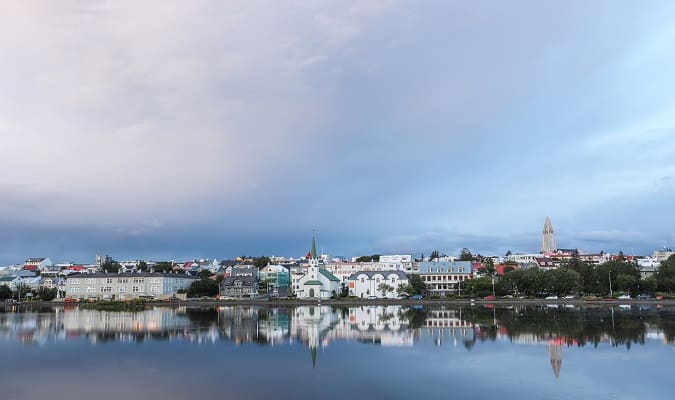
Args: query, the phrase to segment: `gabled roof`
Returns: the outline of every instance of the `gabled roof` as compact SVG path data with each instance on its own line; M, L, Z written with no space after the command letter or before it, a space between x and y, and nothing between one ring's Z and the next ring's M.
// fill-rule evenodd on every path
M335 281L339 282L341 280L327 270L323 268L320 268L319 271L322 275L331 281Z
M256 278L252 276L245 275L243 276L231 276L226 278L222 281L222 285L225 286L231 286L233 285L235 281L241 281L244 286L253 286L258 283Z

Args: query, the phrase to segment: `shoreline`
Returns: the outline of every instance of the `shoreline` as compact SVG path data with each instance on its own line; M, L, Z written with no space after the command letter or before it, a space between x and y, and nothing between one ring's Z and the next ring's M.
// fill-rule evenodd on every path
M402 306L457 305L490 305L497 306L532 305L539 305L543 306L552 305L595 306L639 305L666 305L671 306L675 305L675 299L664 299L660 300L652 299L643 300L633 299L559 299L555 300L537 299L501 299L495 300L473 299L424 299L420 300L400 299L379 299L367 300L363 299L345 300L338 299L332 300L308 300L290 299L285 300L197 300L168 302L164 301L149 301L145 303L146 306L163 307L209 307L232 306L263 306L280 307L287 306L291 307L313 305L342 306L389 306L398 305ZM101 304L96 302L80 303L57 301L44 302L40 301L33 302L13 303L5 303L5 307L22 306L36 306L40 307L92 305Z

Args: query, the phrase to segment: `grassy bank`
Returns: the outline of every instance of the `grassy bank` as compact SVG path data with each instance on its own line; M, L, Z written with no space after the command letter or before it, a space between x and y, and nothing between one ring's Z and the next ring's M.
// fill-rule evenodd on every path
M85 303L79 304L80 308L89 309L104 311L142 311L146 309L148 305L146 301L140 300L134 300L130 301L98 301L90 303Z

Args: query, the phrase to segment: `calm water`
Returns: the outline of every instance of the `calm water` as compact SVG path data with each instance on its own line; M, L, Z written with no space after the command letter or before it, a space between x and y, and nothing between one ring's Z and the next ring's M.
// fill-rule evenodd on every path
M157 308L142 312L103 312L70 308L57 308L18 313L0 310L1 399L334 399L367 398L411 399L675 399L672 369L675 365L675 309L667 307L589 307L519 306L498 308L474 307L361 307L339 308L327 306L274 308L240 306L212 308Z

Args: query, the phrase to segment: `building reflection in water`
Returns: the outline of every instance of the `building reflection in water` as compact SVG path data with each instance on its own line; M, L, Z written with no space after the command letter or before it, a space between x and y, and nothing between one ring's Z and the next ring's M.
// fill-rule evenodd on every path
M659 320L661 324L643 321L632 317L617 323L617 315L600 310L595 325L587 323L597 318L579 318L578 310L540 310L524 307L506 310L471 307L464 308L440 307L374 306L336 307L324 305L293 307L223 306L214 308L158 307L139 312L111 312L59 307L33 312L0 312L0 341L11 341L29 345L47 345L51 342L78 339L94 344L110 341L177 340L195 343L211 343L227 341L240 345L250 343L273 346L285 344L301 343L309 349L312 363L316 363L317 351L336 341L352 341L382 346L405 346L422 345L464 347L469 350L479 341L491 340L496 341L503 340L516 344L534 344L547 346L550 363L554 376L558 379L562 363L563 346L580 346L605 342L615 346L624 344L630 349L630 343L644 343L644 339L657 340L672 345L673 332L670 314ZM548 323L561 318L567 318L560 328L541 329Z

